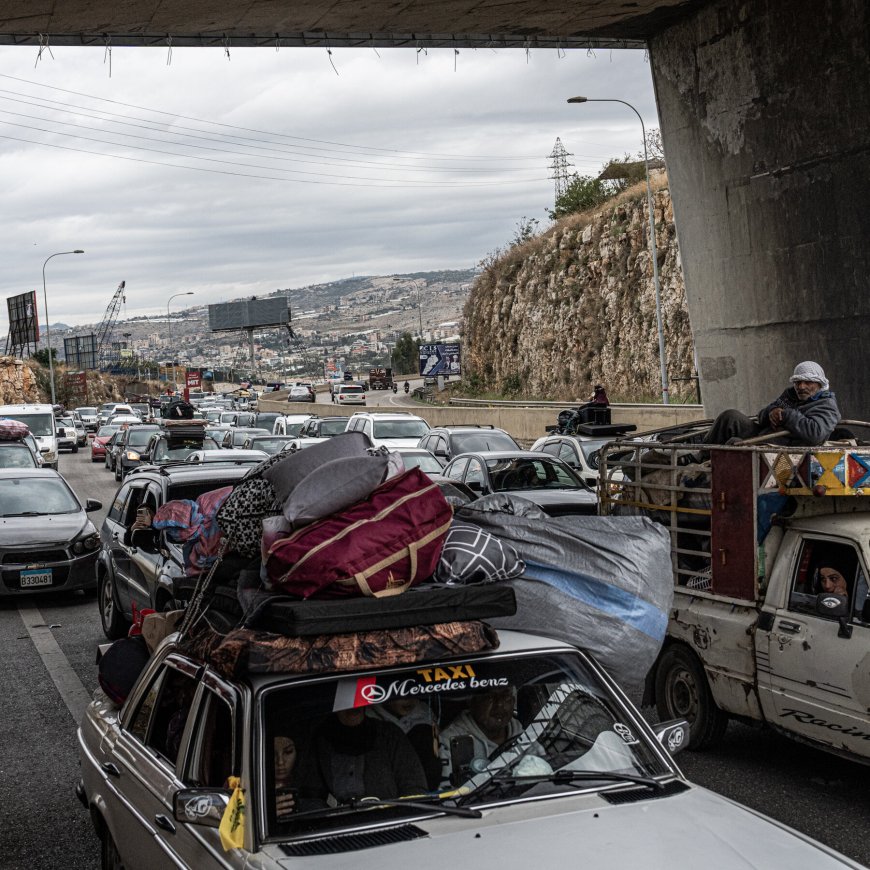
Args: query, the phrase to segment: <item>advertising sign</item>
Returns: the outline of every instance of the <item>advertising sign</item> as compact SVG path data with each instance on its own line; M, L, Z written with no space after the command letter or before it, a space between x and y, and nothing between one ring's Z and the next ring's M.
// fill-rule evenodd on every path
M64 356L68 367L83 370L97 369L98 360L96 336L93 332L89 334L64 338Z
M39 329L35 290L7 298L7 304L9 324L9 329L6 352L16 356L24 356L35 350L39 339Z
M212 304L208 306L209 325L212 332L287 326L289 319L287 297L279 296L260 299L255 298L233 302Z
M201 375L199 371L188 371L186 375L186 385L188 388L199 389L201 386Z
M459 343L440 343L438 344L421 344L419 348L419 375L426 377L435 377L439 375L454 376L461 374L461 351Z

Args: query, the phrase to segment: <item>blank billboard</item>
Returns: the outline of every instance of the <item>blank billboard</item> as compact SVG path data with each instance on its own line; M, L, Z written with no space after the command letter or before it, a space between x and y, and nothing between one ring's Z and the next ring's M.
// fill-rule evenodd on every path
M212 332L285 326L289 320L287 297L270 297L262 299L253 299L208 305L209 325Z
M98 361L96 335L92 333L85 335L64 338L64 354L67 366L72 369L89 370L98 368Z

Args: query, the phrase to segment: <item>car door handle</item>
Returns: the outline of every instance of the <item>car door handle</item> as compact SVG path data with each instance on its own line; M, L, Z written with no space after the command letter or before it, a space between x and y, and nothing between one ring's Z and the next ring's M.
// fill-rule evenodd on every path
M782 620L778 624L777 628L782 631L789 633L795 633L799 632L801 628L800 624L788 621Z
M101 765L102 770L109 775L117 778L121 776L121 773L119 769L114 763L110 762L103 762Z
M155 815L155 824L160 828L170 833L176 833L176 827L172 821L166 816L161 814Z

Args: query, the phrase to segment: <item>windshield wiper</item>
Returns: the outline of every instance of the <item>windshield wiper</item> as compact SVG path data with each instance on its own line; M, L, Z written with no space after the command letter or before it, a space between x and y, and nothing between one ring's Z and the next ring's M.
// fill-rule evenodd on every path
M446 805L436 800L431 801L412 799L353 798L346 802L333 807L323 807L295 813L287 819L289 821L320 816L342 815L353 812L380 807L404 807L471 818L478 818L483 817L481 811L463 806L453 805Z
M8 517L15 517L40 516L45 514L37 511L25 511L27 512L13 513L4 514L1 516Z
M577 785L587 782L602 781L626 783L631 783L658 790L665 788L665 784L651 777L607 771L587 771L559 770L547 775L515 776L504 776L497 774L462 799L467 800L493 790L505 789L523 785L534 785L544 783L553 783L559 785Z

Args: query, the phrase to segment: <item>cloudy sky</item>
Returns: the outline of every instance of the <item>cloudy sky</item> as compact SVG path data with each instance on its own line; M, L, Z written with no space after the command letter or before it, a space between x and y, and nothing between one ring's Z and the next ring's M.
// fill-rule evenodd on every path
M121 279L127 283L126 316L160 314L171 294L192 290L196 298L173 301L204 303L364 274L472 267L488 252L508 241L522 216L546 221L554 196L548 157L558 135L580 174L593 174L607 158L643 147L636 116L619 104L566 105L570 95L619 97L636 105L649 128L657 125L649 65L640 51L502 51L383 49L233 49L229 58L219 49L114 48L109 62L103 49L58 47L38 59L35 47L1 47L0 52L0 176L2 183L0 291L4 297L31 290L41 291L43 261L52 253L82 248L85 255L55 257L46 268L51 322L81 323L98 321ZM6 305L0 302L0 330L7 331Z

